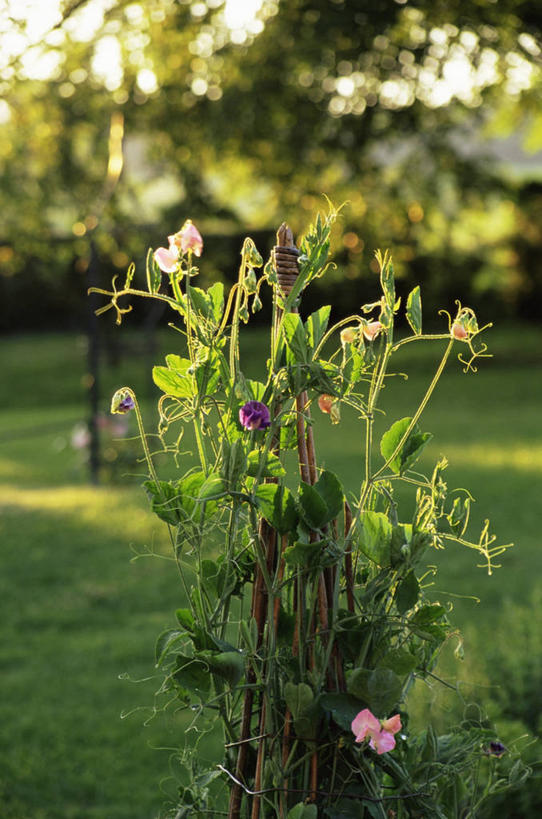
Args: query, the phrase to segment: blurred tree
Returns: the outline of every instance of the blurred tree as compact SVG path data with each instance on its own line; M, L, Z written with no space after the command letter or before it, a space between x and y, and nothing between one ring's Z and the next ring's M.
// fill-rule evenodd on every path
M540 107L542 6L521 0L370 0L200 0L149 0L143 3L120 0L53 1L45 8L36 0L2 0L6 12L0 33L0 121L0 163L4 182L0 196L0 259L4 300L16 291L15 276L28 276L29 260L35 256L56 275L76 258L75 269L83 273L88 260L87 234L101 221L96 243L113 268L122 269L152 241L157 243L188 214L207 232L236 233L241 225L265 230L286 216L300 230L325 192L335 201L350 200L343 220L342 263L352 283L369 267L375 245L392 245L399 274L423 280L429 297L448 302L452 294L471 299L491 297L514 310L526 285L512 249L519 223L514 193L484 155L483 129L498 134L521 130L528 150L542 148ZM124 170L119 185L102 213L99 208L107 172L111 116L121 109L125 121ZM351 287L342 288L345 306L352 302Z

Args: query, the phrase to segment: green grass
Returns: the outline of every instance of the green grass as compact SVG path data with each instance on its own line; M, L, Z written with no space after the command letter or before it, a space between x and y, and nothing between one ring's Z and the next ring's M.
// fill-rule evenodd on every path
M182 742L185 727L181 718L157 719L145 725L151 711L137 711L123 720L120 715L153 703L153 640L161 629L169 626L182 597L173 565L167 559L131 558L148 548L165 557L169 553L165 527L148 512L145 497L133 478L113 485L92 488L69 443L74 422L85 418L85 342L73 335L3 339L0 355L4 386L0 402L0 486L2 562L0 576L2 697L0 701L0 816L7 819L146 819L159 815L161 779L167 777L169 750ZM452 359L420 426L435 435L422 461L427 470L442 453L449 459L448 484L467 487L477 499L473 515L473 530L488 516L501 542L518 544L502 557L503 568L490 577L477 566L477 555L459 546L428 557L440 570L434 586L435 598L454 600L456 624L491 639L492 622L506 599L522 604L536 586L541 562L539 540L539 498L542 467L542 436L540 430L542 351L540 331L507 329L487 333L497 357L481 363L479 374L464 375L458 362ZM341 425L331 426L327 418L316 417L317 450L321 462L337 472L351 490L360 485L364 448L356 421L346 411ZM380 431L399 417L412 414L437 364L439 348L420 350L410 345L396 365L412 373L410 379L391 378L383 395L387 417L379 420ZM151 429L156 417L149 380L150 357L145 354L145 341L121 329L122 340L139 348L102 374L104 413L113 389L128 383L141 391L146 425ZM245 343L246 367L254 377L266 352L260 333ZM178 347L178 336L171 332L160 338L160 346L169 353ZM147 679L139 685L120 678ZM445 597L442 590L463 596L458 598Z

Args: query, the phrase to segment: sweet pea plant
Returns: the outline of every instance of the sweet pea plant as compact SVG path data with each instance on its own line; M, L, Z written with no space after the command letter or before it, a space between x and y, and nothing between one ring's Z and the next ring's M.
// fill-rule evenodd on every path
M332 208L309 229L297 251L286 225L279 230L278 243L266 265L249 237L243 245L238 279L226 298L221 282L202 290L193 284L204 241L190 221L161 248L147 254L147 289L133 288L134 266L129 269L123 288L97 292L107 295L120 323L130 295L163 300L172 310L183 346L152 371L158 389L158 451L171 454L178 468L174 480L159 478L135 393L125 386L113 396L112 413L136 413L148 474L145 486L154 512L168 527L182 598L175 624L157 638L156 664L161 680L155 707L186 711L191 744L178 740L176 804L169 815L177 817L332 819L476 816L484 801L525 774L516 764L508 779L499 772L506 751L487 722L467 719L439 737L429 724L416 733L409 725L408 693L415 680L433 679L440 648L452 634L447 608L428 597L424 559L453 541L476 551L489 573L502 550L486 524L478 540L466 536L471 496L464 490L447 491L444 459L426 477L414 468L430 436L418 424L454 347L467 370L486 352L473 310L459 306L438 335L423 334L420 288L412 289L405 307L411 333L397 340L393 325L402 308L396 296L391 255L377 253L382 297L330 327L330 306L324 306L303 320L298 311L302 292L327 269L330 231L338 212ZM445 342L445 352L414 414L394 421L379 441L374 440L375 415L394 354L405 344ZM347 492L339 476L318 465L311 412L326 413L337 424L343 407L352 408L361 423L359 489ZM262 288L270 290L273 310L269 357L260 381L245 377L239 347L239 329L259 307ZM399 483L413 492L413 503L405 519L395 495ZM219 759L211 760L216 743L220 727ZM186 452L193 439L193 458Z

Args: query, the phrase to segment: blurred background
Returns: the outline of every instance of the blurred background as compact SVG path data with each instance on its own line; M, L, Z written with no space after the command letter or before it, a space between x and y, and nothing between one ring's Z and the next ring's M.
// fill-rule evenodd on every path
M242 240L250 234L265 258L284 219L300 235L328 197L337 205L346 202L332 238L335 267L306 295L305 310L330 302L336 320L370 299L376 290L375 248L392 248L401 295L421 284L426 329L443 328L438 309L453 311L455 298L475 309L481 324L495 323L484 337L493 355L474 376L451 364L423 426L436 434L427 452L427 469L441 453L449 457L449 485L469 487L477 499L474 525L489 517L501 543L516 542L490 579L465 551L430 557L439 568L434 597L455 605L452 616L465 635L465 661L442 672L456 692L448 698L429 688L418 693L420 714L444 726L472 700L481 701L508 746L522 749L536 776L497 808L507 818L541 815L538 735L542 729L542 593L538 584L540 559L542 210L542 6L522 0L185 0L0 0L0 361L1 603L2 656L0 815L8 819L140 819L158 816L160 803L175 794L175 749L183 742L185 724L153 712L153 640L183 602L160 523L151 520L141 488L140 450L129 421L112 422L107 410L113 389L129 383L141 396L149 432L156 423L150 366L180 344L163 311L142 300L117 328L112 312L93 316L105 300L87 298L88 286L106 286L136 262L135 286L145 287L144 256L191 217L205 239L199 284L234 281ZM410 381L388 390L389 418L409 414L438 363L439 349L402 357ZM317 421L320 457L355 487L361 458L352 450L353 418L336 429ZM267 303L248 328L245 367L255 376L266 355Z

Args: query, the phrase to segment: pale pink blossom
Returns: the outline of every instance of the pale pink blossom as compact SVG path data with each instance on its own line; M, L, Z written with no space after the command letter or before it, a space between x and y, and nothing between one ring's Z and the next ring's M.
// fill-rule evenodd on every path
M392 750L395 746L395 741L394 734L398 732L402 726L399 714L381 722L375 717L369 709L365 709L357 714L351 725L352 730L355 736L355 741L361 743L369 736L369 746L380 755Z
M186 220L180 231L167 237L171 247L172 245L179 249L183 254L189 251L193 252L195 256L200 257L203 247L203 240L198 230L190 220Z
M364 326L363 330L363 334L366 340L373 341L379 334L382 331L383 327L382 323L379 321L374 321Z
M162 271L166 273L172 273L177 269L179 252L177 248L174 244L170 244L169 249L161 247L154 251L154 259Z
M468 336L468 332L464 325L459 322L454 322L451 328L451 336L457 340L465 340Z

